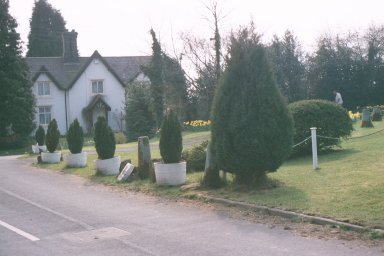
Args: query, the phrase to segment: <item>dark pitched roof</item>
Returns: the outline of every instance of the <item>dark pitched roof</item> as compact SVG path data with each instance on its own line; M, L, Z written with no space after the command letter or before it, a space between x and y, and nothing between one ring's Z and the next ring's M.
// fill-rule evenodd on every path
M63 57L27 57L26 60L29 66L32 81L36 80L40 74L44 73L62 90L66 90L70 89L80 76L82 73L94 59L99 59L116 78L120 83L124 86L135 78L141 71L140 67L143 65L148 65L151 59L151 56L138 56L116 57L102 57L96 50L91 57L80 57L78 63L64 63Z

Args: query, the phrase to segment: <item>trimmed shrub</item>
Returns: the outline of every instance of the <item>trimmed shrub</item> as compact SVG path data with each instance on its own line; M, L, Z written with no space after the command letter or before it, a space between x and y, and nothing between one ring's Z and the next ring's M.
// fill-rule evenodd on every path
M95 122L94 136L95 146L98 156L98 158L103 160L106 159L113 158L115 153L116 146L114 134L110 127L108 125L105 118L103 117L98 117L96 124Z
M126 143L127 140L125 134L121 132L117 132L119 133L115 133L114 135L116 143L117 144L122 144Z
M56 119L52 119L49 124L48 127L46 137L46 144L47 150L51 153L55 152L56 149L59 143L60 134L57 124Z
M66 137L69 149L72 154L76 154L81 153L83 146L84 142L84 138L83 129L80 125L77 118L71 123Z
M182 148L182 144L181 125L176 114L172 110L168 110L164 117L162 123L160 133L160 139L159 143L160 153L164 163L176 163L180 162L181 158Z
M212 114L212 152L215 156L219 170L235 173L237 182L241 184L252 185L263 179L267 172L275 171L289 155L292 148L293 122L284 100L278 89L268 62L265 49L252 30L244 29L231 38L230 57L226 70L221 80L214 99Z
M294 143L299 143L311 135L310 127L317 127L317 135L333 138L338 138L350 136L353 129L352 122L348 115L347 111L342 107L337 105L332 102L324 100L302 100L289 104L289 108L293 116L295 126L294 139ZM339 145L340 141L341 140L317 137L318 150L320 151L333 146ZM299 155L306 154L311 152L311 141L309 140L305 143L304 143L299 146L294 148L293 155Z
M45 142L45 132L44 128L40 125L36 131L35 136L35 138L39 146L43 146Z
M199 145L187 150L183 151L182 154L182 159L186 161L187 163L187 171L204 171L206 158L206 152L208 144L208 141L205 141Z

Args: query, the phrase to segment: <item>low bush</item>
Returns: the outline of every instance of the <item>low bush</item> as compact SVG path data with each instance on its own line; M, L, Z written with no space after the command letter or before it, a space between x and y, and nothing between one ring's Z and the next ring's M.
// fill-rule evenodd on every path
M315 126L317 129L317 135L319 136L330 137L326 138L318 137L317 140L319 152L320 151L330 147L339 145L340 141L339 139L329 139L332 138L338 138L350 136L353 129L351 120L347 112L344 108L329 101L321 100L304 100L289 104L289 108L292 114L294 121L295 132L294 133L294 143L299 143L311 135L310 128ZM311 141L310 140L294 148L293 155L300 155L312 152L311 151Z
M125 134L121 132L117 132L119 133L115 133L114 135L116 143L117 144L122 144L126 143L127 140Z
M206 158L206 150L208 145L208 141L205 141L199 145L187 150L182 151L182 159L186 161L187 163L187 170L188 172L193 171L204 171Z

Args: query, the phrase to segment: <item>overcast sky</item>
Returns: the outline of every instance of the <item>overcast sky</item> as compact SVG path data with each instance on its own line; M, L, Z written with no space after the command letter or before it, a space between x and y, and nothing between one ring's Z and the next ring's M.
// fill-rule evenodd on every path
M200 37L212 37L212 25L206 18L211 18L205 6L211 6L212 0L47 0L51 5L60 11L67 23L66 27L70 30L75 29L78 33L78 47L81 56L90 56L94 50L98 50L102 56L116 56L147 55L151 54L151 39L148 31L152 27L158 35L163 46L168 52L173 52L173 44L177 49L180 45L179 36L181 32L193 34ZM258 32L263 33L266 41L274 34L281 36L287 28L294 32L306 50L310 50L314 45L319 35L326 33L344 33L350 30L364 30L372 24L379 25L384 25L384 0L262 0L223 0L218 2L219 9L224 17L221 21L221 31L222 35L241 25L248 24L251 19L255 22ZM29 22L34 4L34 0L10 0L10 14L17 19L19 32L26 48L29 29Z

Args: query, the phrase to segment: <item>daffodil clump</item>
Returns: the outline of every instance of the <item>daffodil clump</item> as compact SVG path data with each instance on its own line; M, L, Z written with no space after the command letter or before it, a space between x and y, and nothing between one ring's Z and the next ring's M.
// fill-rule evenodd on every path
M184 127L186 131L206 131L210 130L211 125L211 121L209 120L196 120L192 121L188 121L183 123Z
M361 119L361 113L359 112L353 113L352 111L348 111L348 114L349 116L352 121L356 121Z

